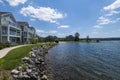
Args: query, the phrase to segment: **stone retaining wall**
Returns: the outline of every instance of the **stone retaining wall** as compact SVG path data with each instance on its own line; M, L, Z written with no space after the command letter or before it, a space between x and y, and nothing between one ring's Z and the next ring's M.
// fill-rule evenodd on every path
M33 49L29 52L30 56L28 57L26 57L22 58L22 64L17 68L19 69L14 69L11 71L12 77L13 75L14 80L48 80L46 73L46 68L45 64L46 66L45 58L46 52L47 54L50 47L51 49L51 46L47 46L43 45L45 46L35 47L37 48L31 48Z

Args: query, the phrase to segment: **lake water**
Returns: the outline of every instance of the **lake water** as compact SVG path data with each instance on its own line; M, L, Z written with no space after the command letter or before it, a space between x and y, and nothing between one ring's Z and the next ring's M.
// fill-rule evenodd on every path
M54 80L120 80L120 42L118 41L107 41L109 42L92 43L88 43L70 42L61 42L50 50L48 55L50 58L50 63L52 66L54 76Z

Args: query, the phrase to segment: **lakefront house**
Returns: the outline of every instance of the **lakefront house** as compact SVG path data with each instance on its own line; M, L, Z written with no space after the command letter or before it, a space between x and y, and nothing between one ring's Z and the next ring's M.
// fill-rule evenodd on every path
M22 22L16 21L16 20L13 15L12 13L8 12L0 12L0 42L7 43L30 43L31 38L32 39L35 39L35 28L28 26L30 25L26 22L24 22L20 21Z
M21 27L21 31L22 35L21 33L22 43L30 43L33 38L35 39L35 28L34 27L30 27L28 23L26 22L18 21L17 24Z

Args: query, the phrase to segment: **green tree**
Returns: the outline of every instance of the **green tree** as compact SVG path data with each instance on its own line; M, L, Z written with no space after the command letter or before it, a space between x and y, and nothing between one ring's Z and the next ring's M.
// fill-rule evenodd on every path
M77 31L75 34L75 39L73 40L78 41L79 41L79 37L80 35Z
M43 42L43 40L41 36L37 35L37 42Z
M67 41L74 41L74 36L72 35L68 35L70 36L66 36L65 39Z
M30 34L31 37L30 42L31 44L35 44L36 43L35 40L35 36L32 34Z
M57 40L57 36L48 35L45 39L44 37L44 41L48 42L52 42L56 40Z

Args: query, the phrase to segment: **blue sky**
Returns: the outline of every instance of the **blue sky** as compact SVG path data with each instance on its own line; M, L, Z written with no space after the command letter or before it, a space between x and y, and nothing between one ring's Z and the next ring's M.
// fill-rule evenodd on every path
M17 21L27 21L30 25L35 27L36 29L37 34L44 37L48 35L54 35L59 37L63 37L67 35L74 35L75 32L79 32L80 33L80 37L84 38L85 37L88 35L91 37L120 37L120 0L0 0L0 11L7 12L12 12Z

